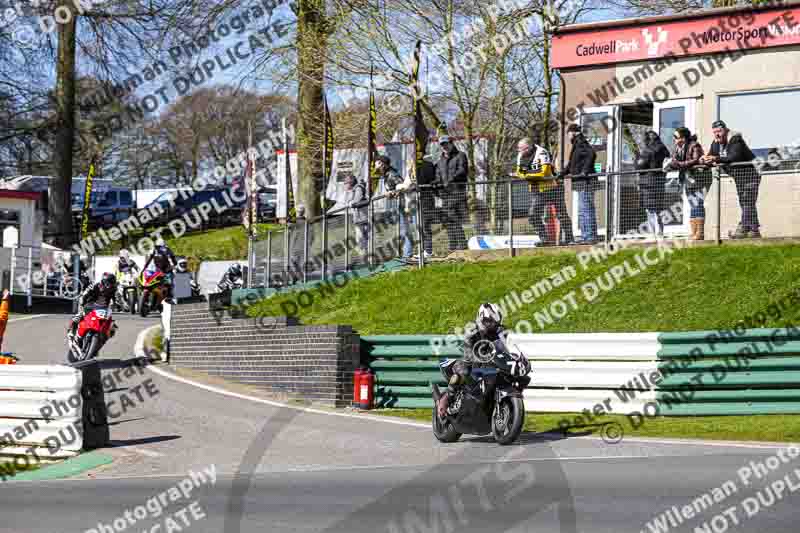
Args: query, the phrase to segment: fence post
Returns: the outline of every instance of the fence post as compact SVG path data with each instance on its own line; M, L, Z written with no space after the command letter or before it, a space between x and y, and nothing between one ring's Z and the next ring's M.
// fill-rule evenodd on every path
M610 247L610 242L612 230L612 196L613 185L612 187L613 176L607 174L606 179L606 207L606 224L605 247L606 251L608 251Z
M11 253L10 276L10 284L9 291L12 296L14 293L15 269L16 269L16 248L11 248Z
M350 217L350 209L348 206L345 210L345 268L345 272L349 272L350 268L350 249L349 245Z
M80 269L80 258L79 254L75 254L73 264L73 275L77 283L78 289L77 294L73 296L73 313L77 313L78 309L78 295L82 292L82 288L80 284L80 275L79 277Z
M309 234L309 224L308 219L304 219L303 240L303 260L302 271L303 283L307 283L307 270L308 256L309 244L308 240Z
M508 202L509 210L508 214L509 234L509 249L510 257L514 257L513 230L513 200L512 196L513 188L513 181L509 179L506 183L507 187ZM543 236L540 236L540 239L544 241Z
M288 223L285 228L284 245L284 279L287 285L289 284L289 270L290 248L289 250L290 243L290 239L289 235L291 226Z
M327 260L328 238L328 226L327 219L328 221L327 213L323 213L322 226L322 282L327 281L327 271L328 267Z
M368 208L368 221L369 226L367 254L368 264L370 268L373 266L374 254L373 252L374 248L374 204L372 200L370 200Z
M396 202L397 223L396 226L396 241L398 248L398 256L403 257L404 240L401 233L401 217L405 215L405 206L401 209L401 202L399 196ZM408 233L410 229L408 223L406 225L406 233ZM405 196L402 197L405 199ZM410 222L408 219L407 222ZM410 215L408 218L410 219Z
M27 307L30 309L32 306L32 247L29 247L28 254L27 277Z
M422 193L418 185L416 191L417 215L418 250L419 254L418 263L419 269L424 267L424 226L423 228L424 221L424 217L422 199Z
M269 229L267 237L267 242L265 273L265 287L270 289L271 285L271 267L272 245L272 233Z
M712 176L715 182L716 206L716 240L718 245L722 244L721 231L721 177L720 172L718 167L712 167Z

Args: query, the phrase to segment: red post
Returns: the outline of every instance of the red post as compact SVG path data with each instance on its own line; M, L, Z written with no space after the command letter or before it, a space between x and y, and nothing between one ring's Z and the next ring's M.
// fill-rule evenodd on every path
M353 407L360 408L360 402L361 379L364 373L364 372L360 367L354 371L353 388Z

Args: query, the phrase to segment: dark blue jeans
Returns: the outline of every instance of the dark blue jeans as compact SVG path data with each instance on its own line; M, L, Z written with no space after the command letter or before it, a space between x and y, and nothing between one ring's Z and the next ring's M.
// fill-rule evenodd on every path
M578 221L582 240L586 241L593 240L597 240L597 231L596 212L594 200L594 190L580 190L578 193L578 200L579 208Z

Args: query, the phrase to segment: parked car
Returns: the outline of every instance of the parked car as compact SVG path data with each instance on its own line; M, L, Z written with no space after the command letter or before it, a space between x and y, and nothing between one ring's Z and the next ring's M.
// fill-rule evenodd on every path
M111 187L104 190L93 192L90 198L90 218L95 226L110 226L120 222L129 217L135 208L131 189L116 187ZM72 211L75 216L80 216L83 210L83 194L72 192Z
M277 190L266 188L259 191L257 201L257 220L260 222L268 222L276 219L277 215Z
M152 224L163 224L180 217L205 203L212 202L212 209L208 214L209 220L203 220L204 225L221 225L240 222L244 202L238 202L229 207L224 194L227 189L207 189L202 191L198 191L191 195L181 195L180 193L171 191L163 193L146 207L151 213L155 211L152 204L159 204L161 215L152 219ZM217 207L225 209L221 212L217 212ZM193 216L192 221L197 220Z

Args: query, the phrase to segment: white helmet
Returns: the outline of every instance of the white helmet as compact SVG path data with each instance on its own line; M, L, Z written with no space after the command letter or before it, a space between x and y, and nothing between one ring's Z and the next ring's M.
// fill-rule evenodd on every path
M476 322L481 333L496 332L502 324L503 317L501 308L497 304L489 303L483 303L479 308L476 319Z
M119 253L119 257L127 261L130 258L129 253L126 249L121 249Z
M163 238L159 236L159 237L156 238L155 242L155 246L159 247L161 246L165 246L165 242Z

